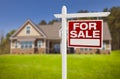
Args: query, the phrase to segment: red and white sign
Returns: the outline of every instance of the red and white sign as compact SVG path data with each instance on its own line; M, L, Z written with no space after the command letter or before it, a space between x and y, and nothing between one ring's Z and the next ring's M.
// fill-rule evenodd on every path
M69 24L68 31L68 46L71 47L79 47L94 48L101 48L102 46L103 29L103 20L78 20L76 21L69 21L68 26Z

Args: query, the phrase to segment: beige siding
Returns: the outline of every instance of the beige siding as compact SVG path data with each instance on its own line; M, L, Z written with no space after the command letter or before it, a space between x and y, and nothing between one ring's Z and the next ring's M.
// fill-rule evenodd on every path
M34 29L36 28L33 28L31 24L29 24L25 25L25 27L16 35L19 36L40 36L40 34ZM30 34L26 34L26 26L30 26Z
M106 48L109 48L109 44L106 44Z

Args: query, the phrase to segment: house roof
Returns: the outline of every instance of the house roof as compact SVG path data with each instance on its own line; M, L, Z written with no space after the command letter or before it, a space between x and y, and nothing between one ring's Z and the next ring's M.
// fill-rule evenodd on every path
M40 30L44 32L47 37L47 39L54 39L52 40L56 39L60 39L59 35L59 31L61 26L60 22L55 22L54 24L48 25L40 25L38 26Z

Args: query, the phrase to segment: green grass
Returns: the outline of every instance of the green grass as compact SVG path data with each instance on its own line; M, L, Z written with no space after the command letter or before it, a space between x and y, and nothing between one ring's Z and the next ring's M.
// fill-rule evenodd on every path
M0 79L61 79L61 55L0 55ZM120 51L113 51L112 54L108 55L78 55L74 54L72 55L68 55L68 63L67 61L68 67L68 79L120 79Z

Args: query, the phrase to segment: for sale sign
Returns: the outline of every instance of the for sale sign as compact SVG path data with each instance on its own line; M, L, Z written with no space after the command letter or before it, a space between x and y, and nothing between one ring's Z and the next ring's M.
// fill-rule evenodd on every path
M102 46L103 29L103 21L101 20L79 20L75 21L69 21L68 24L69 25L68 30L68 46L71 47L79 47L94 48L101 48Z

